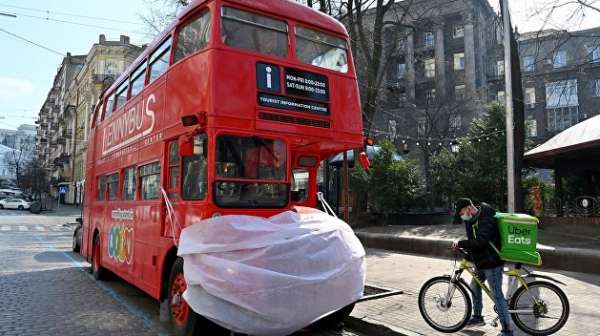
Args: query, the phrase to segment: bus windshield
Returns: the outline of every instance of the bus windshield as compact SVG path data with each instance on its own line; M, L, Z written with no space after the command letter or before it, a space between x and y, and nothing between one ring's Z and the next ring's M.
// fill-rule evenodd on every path
M347 44L343 39L302 27L296 27L296 52L299 59L304 63L344 73L348 72L347 49Z
M261 207L277 208L286 206L288 202L289 187L286 182L287 156L286 144L282 141L257 137L250 137L226 135L217 137L216 164L215 202L222 207L236 207L240 208Z

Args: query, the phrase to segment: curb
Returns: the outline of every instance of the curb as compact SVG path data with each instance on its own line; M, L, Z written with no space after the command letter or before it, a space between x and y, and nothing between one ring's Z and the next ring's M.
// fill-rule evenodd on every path
M363 232L359 231L355 233L365 247L408 253L447 258L451 258L455 255L448 248L453 240L447 239L436 239L425 237L416 237L396 236L388 234ZM544 246L539 246L538 250L542 257L542 264L541 268L586 273L600 274L600 251L596 251L587 249L567 248L556 248Z
M423 336L422 334L416 333L411 331L398 328L394 326L385 325L381 322L372 319L367 317L361 318L349 316L345 319L344 324L351 329L356 331L367 335L388 336Z

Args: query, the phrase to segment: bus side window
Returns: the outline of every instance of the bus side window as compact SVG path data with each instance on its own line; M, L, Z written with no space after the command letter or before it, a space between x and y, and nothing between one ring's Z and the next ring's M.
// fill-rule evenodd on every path
M208 186L207 179L207 139L206 135L196 135L194 138L194 154L191 156L184 156L182 161L183 165L182 195L185 200L200 200L205 198L206 196Z
M127 99L128 87L128 83L129 82L125 81L118 87L115 100L116 102L116 106L115 110L120 108L121 107L126 104Z
M102 120L104 120L111 116L112 114L114 102L115 99L114 94L112 94L107 98L106 109L106 110L102 118Z
M130 167L125 169L124 173L123 190L123 200L135 200L136 192L136 171L135 167Z
M309 181L309 172L305 169L297 168L292 170L292 179L291 196L293 202L301 203L306 201L308 195Z
M114 173L116 174L112 174L107 177L108 201L112 201L117 200L118 196L119 184L119 173Z
M179 148L179 144L177 140L176 140L169 143L168 148L168 154L169 152L168 161L168 187L167 189L169 196L174 196L178 195L179 191L179 179L180 165Z
M211 16L209 11L205 11L186 23L180 30L177 36L174 63L186 57L207 46L209 42L211 31Z
M144 61L133 73L131 77L131 98L135 97L136 96L143 90L145 82L146 66L146 62Z
M160 165L159 161L154 163L148 164L140 167L141 191L141 200L152 200L159 199L160 193L159 191L160 187Z
M106 190L106 176L99 176L97 179L97 200L99 201L103 201L105 200Z
M166 41L161 44L152 54L149 59L150 67L150 76L149 83L151 83L167 71L169 65L171 45L172 41L172 37L169 37Z

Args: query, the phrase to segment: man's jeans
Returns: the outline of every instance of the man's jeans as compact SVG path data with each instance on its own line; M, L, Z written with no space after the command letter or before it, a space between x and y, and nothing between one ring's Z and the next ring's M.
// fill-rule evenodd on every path
M499 318L502 328L502 335L509 336L513 335L511 326L511 322L508 310L507 302L502 291L502 281L503 267L499 265L499 267L487 269L477 270L477 275L482 282L487 281L490 289L494 296L495 300L494 300L499 314ZM479 317L482 316L482 310L483 306L482 301L482 289L472 279L470 286L473 291L473 316Z

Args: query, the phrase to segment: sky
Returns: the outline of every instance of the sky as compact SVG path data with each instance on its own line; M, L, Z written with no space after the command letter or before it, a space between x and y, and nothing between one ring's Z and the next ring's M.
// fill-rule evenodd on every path
M0 128L16 129L21 124L33 124L52 84L53 79L62 60L62 56L19 40L5 32L16 34L60 53L70 52L74 55L85 54L98 39L98 34L105 34L110 40L118 40L120 34L130 35L132 43L141 44L150 42L151 37L145 33L147 29L139 17L148 12L148 0L0 0L0 13L16 14L17 18L0 16ZM586 12L585 18L580 15L571 16L572 8L559 7L544 27L545 16L539 9L551 7L558 2L564 2L569 0L509 0L513 21L522 32L547 28L576 30L600 25L600 13ZM498 8L498 0L489 0L493 7Z

